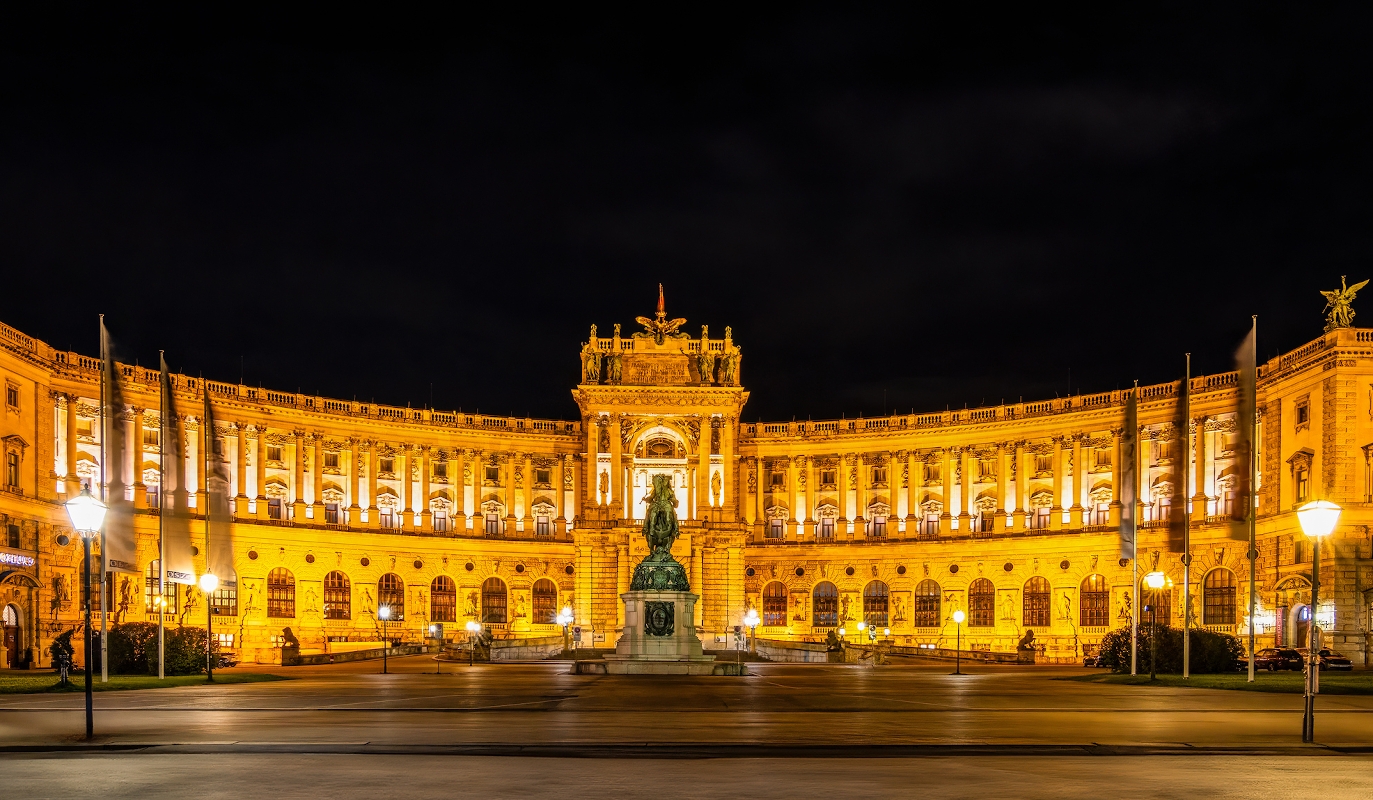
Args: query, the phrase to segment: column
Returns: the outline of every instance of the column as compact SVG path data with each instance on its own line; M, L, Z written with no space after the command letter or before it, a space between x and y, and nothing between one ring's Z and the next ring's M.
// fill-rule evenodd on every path
M297 429L293 431L294 439L294 463L292 493L292 517L298 521L303 521L305 517L304 488L304 431Z
M611 519L618 519L623 516L624 502L624 473L622 457L621 427L620 414L610 416L610 429L609 433L611 460L611 496L609 505L611 510Z
M134 480L133 484L134 488L133 499L136 508L147 508L146 486L143 480L144 440L144 409L139 407L132 407L134 432L131 447L127 448L132 456L132 472Z
M573 498L572 515L566 519L567 528L571 529L575 529L582 518L577 515L576 498L582 497L583 488L580 484L582 472L576 465L576 455L569 454L566 458L568 459L568 468L571 472L573 485L572 498Z
M449 477L450 486L454 487L454 518L452 523L455 533L461 533L467 530L467 524L468 509L466 497L466 474L467 464L466 451L462 448L455 448L450 463L451 473Z
M377 501L378 497L377 493L378 485L377 478L380 467L380 459L381 443L375 440L370 440L365 443L369 453L368 464L368 498L369 502L367 527L375 529L379 527L380 516Z
M1062 502L1064 466L1063 459L1063 436L1054 436L1053 441L1052 461L1053 475L1053 504L1050 511L1050 530L1056 530L1062 529Z
M690 570L689 584L697 594L702 596L702 601L695 604L693 619L694 626L698 629L702 627L704 616L704 594L702 582L702 549L700 543L693 538L691 545Z
M571 454L561 454L557 457L557 469L553 475L553 479L555 483L556 511L556 517L554 521L554 528L555 534L560 536L567 531L566 504L566 490L567 478L573 471L570 464Z
M419 448L420 456L420 492L417 504L421 510L420 515L420 530L431 533L433 529L432 518L432 512L430 506L431 482L431 446L422 444Z
M737 496L739 500L737 511L737 520L743 524L750 524L750 512L752 508L749 502L748 485L748 477L753 474L752 468L749 459L740 457L738 468L736 476L737 484Z
M1008 523L1012 520L1006 511L1007 501L1007 482L1009 470L1009 460L1007 443L1003 442L997 444L997 504L995 518L995 531L1004 532L1008 530Z
M696 519L705 520L710 518L710 467L711 443L717 418L709 417L703 421L698 439L698 461L696 487Z
M395 473L400 485L400 500L401 512L399 522L400 530L414 530L413 519L413 490L411 465L412 461L413 445L406 443L402 444L395 460Z
M313 507L312 511L314 522L321 525L324 521L323 484L324 450L324 432L315 431L313 438L312 468L313 472Z
M619 596L629 591L630 584L629 557L629 549L627 544L620 544L616 546L617 560L617 585L615 606L617 610L616 626L621 628L625 625L624 609L624 603L619 601Z
M971 487L971 448L963 447L960 453L960 470L961 474L960 487L959 516L959 529L961 534L966 535L971 530L971 515L970 511L973 506L973 501Z
M1073 435L1073 497L1073 503L1070 509L1070 524L1072 528L1081 528L1083 524L1083 510L1082 501L1084 489L1084 482L1088 473L1088 469L1083 457L1083 440L1087 437L1082 432Z
M1208 502L1209 498L1206 491L1206 477L1208 462L1206 424L1209 418L1206 414L1194 418L1195 428L1195 442L1193 468L1195 490L1192 500L1192 516L1196 519L1203 519L1209 515Z
M512 538L516 535L515 498L515 473L517 465L517 454L510 452L501 455L505 469L504 492L504 499L506 511L505 521L505 536Z
M918 488L923 479L923 464L916 461L916 455L914 450L909 450L905 452L907 501L906 532L907 537L913 537L919 524L919 499ZM918 468L921 472L917 472Z
M1016 530L1024 530L1026 526L1026 514L1028 513L1029 487L1031 485L1032 471L1029 466L1029 459L1024 440L1016 443L1015 457L1017 466L1016 471L1015 506L1013 526Z
M361 520L361 509L359 503L359 475L361 462L359 458L360 454L360 439L351 436L348 440L348 450L346 462L346 467L348 471L347 489L349 493L350 503L348 513L348 521L350 525L358 525Z
M532 455L527 453L522 455L523 483L523 509L524 531L527 536L533 536L534 526L532 511L533 487L534 479Z
M816 484L815 463L814 457L801 456L801 466L805 469L806 485L804 496L804 521L803 538L807 541L815 541L815 524L814 510L817 505L818 489Z
M721 442L722 474L720 497L721 519L729 519L727 509L733 504L734 499L729 493L729 488L736 469L734 461L734 442L736 433L737 419L729 416L722 417Z
M236 437L236 443L235 462L233 479L236 491L235 502L237 516L245 516L247 512L247 504L248 498L246 491L247 475L246 471L247 447L246 422L236 421L234 425Z
M952 529L952 512L954 508L952 497L953 485L953 478L952 449L947 447L942 450L942 457L941 474L943 486L942 513L940 517L940 535L949 535Z
M871 478L870 474L871 466L864 454L854 454L852 458L854 466L855 484L855 514L853 534L852 539L866 539L868 533L867 528L868 497L867 488Z
M798 536L797 526L798 522L797 506L798 496L797 488L798 466L796 457L787 458L788 520L784 538L795 540Z
M255 498L256 518L260 520L265 520L269 518L268 501L266 494L266 481L268 434L265 426L259 424L255 426L256 434L256 447L254 459L255 468L256 490Z
M590 508L600 506L597 486L598 482L596 474L599 448L598 439L601 418L597 416L586 416L584 420L584 430L586 434L586 457L583 464L585 471L582 482L583 494L575 496L575 502L580 504L581 515L588 515Z
M474 449L469 452L472 474L473 500L470 514L472 530L475 533L483 532L485 524L483 508L482 509L484 472L482 450Z
M756 490L755 501L755 531L761 532L766 525L765 506L765 496L764 471L765 460L761 455L754 460Z
M1119 527L1122 506L1120 501L1122 472L1121 457L1121 428L1111 429L1112 447L1112 498L1109 509L1109 525Z
M74 497L80 493L80 481L77 474L77 410L78 402L76 394L65 394L66 406L66 459L66 472L65 481L66 493L68 497ZM97 490L92 493L99 496L98 487L92 487Z
M850 460L849 455L841 453L836 460L837 517L835 521L835 539L848 532L849 510L848 497Z

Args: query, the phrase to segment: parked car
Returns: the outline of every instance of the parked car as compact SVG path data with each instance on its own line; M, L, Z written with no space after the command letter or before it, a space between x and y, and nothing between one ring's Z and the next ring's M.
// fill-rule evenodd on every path
M1089 655L1084 657L1083 664L1084 667L1104 667L1106 665L1100 655Z
M238 659L234 654L221 651L216 668L223 668L234 667L238 665Z
M1302 656L1297 650L1289 648L1265 648L1255 652L1255 669L1272 671L1283 670L1302 670ZM1241 668L1247 670L1247 660L1240 659Z
M1339 652L1324 648L1319 651L1318 657L1320 670L1352 671L1352 663L1350 659ZM1303 664L1309 657L1309 648L1299 648L1295 651Z

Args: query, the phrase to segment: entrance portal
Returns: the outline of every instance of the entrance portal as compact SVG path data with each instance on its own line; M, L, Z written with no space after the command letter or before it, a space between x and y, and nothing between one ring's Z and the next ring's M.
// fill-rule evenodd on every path
M14 669L19 667L22 641L18 609L13 605L6 605L3 611L3 667Z

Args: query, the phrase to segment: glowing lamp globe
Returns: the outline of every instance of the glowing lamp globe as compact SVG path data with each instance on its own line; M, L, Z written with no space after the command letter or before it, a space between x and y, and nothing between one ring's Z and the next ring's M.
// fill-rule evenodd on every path
M956 624L962 624L966 618L965 613L961 610L957 610L953 612L953 619Z
M859 621L857 624L857 628L860 632L866 630L867 626L865 621Z
M1165 574L1159 571L1155 571L1147 574L1144 579L1144 583L1147 588L1156 591L1163 588L1165 584Z
M107 506L91 495L88 487L84 487L81 493L66 502L65 507L73 527L86 539L100 530L107 508Z
M214 594L220 582L215 574L211 572L206 572L199 580L199 585L202 591L206 594Z
M1341 512L1341 507L1332 502L1324 500L1318 500L1306 504L1297 509L1299 523L1304 533L1309 537L1318 539L1327 536L1333 531Z
M385 605L381 605L378 610L378 615L381 619L385 620L389 620L391 615L391 609Z

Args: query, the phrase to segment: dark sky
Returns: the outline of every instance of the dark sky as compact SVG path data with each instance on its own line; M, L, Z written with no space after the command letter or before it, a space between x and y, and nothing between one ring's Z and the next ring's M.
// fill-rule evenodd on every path
M670 314L720 335L728 324L742 347L749 419L818 418L1035 399L1176 379L1189 349L1197 372L1222 371L1254 313L1264 358L1320 335L1323 289L1373 276L1369 15L1367 6L1150 4L1048 17L1039 10L965 5L967 16L837 16L835 11L669 8L672 15L636 18L526 13L504 18L316 8L293 17L51 3L40 17L0 21L0 320L64 348L95 354L98 312L134 359L153 364L162 347L174 369L227 381L245 382L332 396L499 413L573 418L578 346L594 321L602 332L652 310L661 280Z

